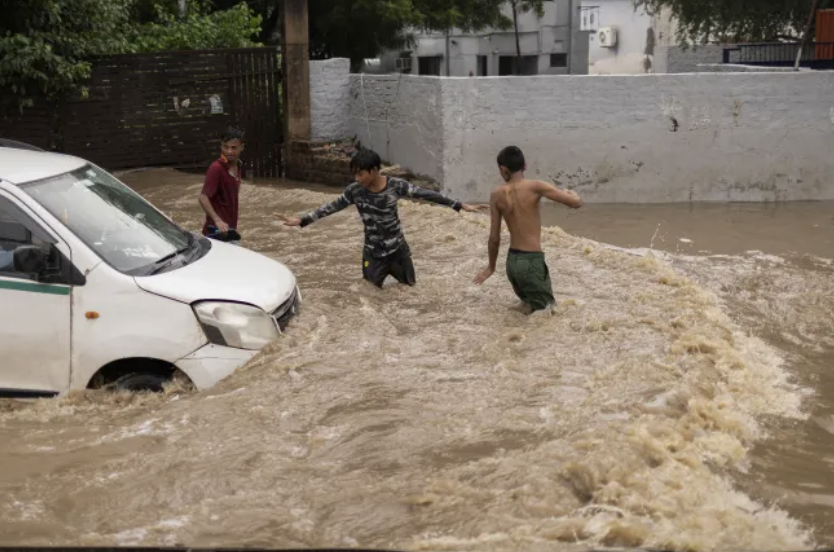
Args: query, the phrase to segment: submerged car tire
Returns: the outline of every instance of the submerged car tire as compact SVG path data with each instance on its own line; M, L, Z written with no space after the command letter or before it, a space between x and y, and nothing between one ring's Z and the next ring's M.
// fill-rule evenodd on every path
M144 391L156 393L164 391L163 385L171 380L171 378L158 373L148 372L134 372L119 377L112 385L113 389L117 391L121 391L140 392Z

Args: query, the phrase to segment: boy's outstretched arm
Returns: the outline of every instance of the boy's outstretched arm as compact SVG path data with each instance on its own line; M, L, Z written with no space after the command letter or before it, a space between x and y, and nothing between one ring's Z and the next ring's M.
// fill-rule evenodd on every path
M278 215L284 222L284 226L297 226L304 227L320 219L336 213L346 208L352 203L351 197L346 191L333 202L323 205L314 211L305 215L300 218L292 218Z
M484 269L475 277L474 282L479 285L488 279L495 271L501 238L502 215L497 206L495 191L491 197L490 201L491 219L491 224L488 242L488 248L489 262L488 266Z
M474 206L463 203L437 192L419 187L407 181L401 181L405 184L401 194L410 197L429 201L434 203L451 207L457 211L463 210L469 212L473 212L488 209L488 206L484 205Z
M582 200L576 193L571 190L561 190L554 185L543 181L536 181L536 191L545 197L555 202L563 204L575 209L582 206Z

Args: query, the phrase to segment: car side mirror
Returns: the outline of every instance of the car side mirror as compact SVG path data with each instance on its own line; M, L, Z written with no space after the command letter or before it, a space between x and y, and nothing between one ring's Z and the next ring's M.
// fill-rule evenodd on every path
M14 251L13 257L14 261L14 267L16 271L24 274L39 275L43 274L47 268L47 254L41 247L34 245L18 246Z

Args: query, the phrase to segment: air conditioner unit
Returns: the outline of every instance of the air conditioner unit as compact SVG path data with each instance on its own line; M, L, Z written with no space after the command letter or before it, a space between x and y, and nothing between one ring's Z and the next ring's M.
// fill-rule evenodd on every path
M600 47L608 48L612 48L616 46L617 42L617 29L613 27L601 27L597 32L597 36Z
M406 57L400 57L402 58L397 58L395 63L397 71L406 71L411 70L412 66L412 57L404 58Z

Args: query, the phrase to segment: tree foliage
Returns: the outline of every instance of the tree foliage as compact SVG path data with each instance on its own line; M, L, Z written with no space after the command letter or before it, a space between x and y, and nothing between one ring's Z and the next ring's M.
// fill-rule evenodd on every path
M515 4L519 14L531 10L541 14L545 0L308 0L310 19L310 45L312 58L349 57L355 70L364 59L376 57L385 50L405 49L413 45L412 30L443 31L458 29L469 32L482 30L486 28L507 29L513 26L513 20L505 14L505 6Z
M266 44L273 44L277 43L280 36L280 23L281 7L284 0L245 0L254 16L259 16L261 20L261 31L257 41ZM207 8L211 11L223 11L231 9L240 4L241 0L204 0ZM162 1L175 2L179 0L140 0L147 2L157 2ZM311 20L314 16L314 12L311 11Z
M668 8L679 23L678 38L680 43L727 42L749 42L770 41L787 38L798 39L804 28L811 10L811 0L634 0L635 7L645 9L651 13L657 13L664 8ZM821 0L820 9L834 8L834 0Z
M55 97L77 89L90 74L92 59L99 55L189 49L243 47L273 40L279 27L281 0L188 0L186 17L179 14L179 0L4 0L4 12L0 22L0 96L17 98L24 105L35 95ZM356 69L364 59L378 56L382 51L408 48L413 44L413 29L441 31L453 29L476 31L486 28L507 29L514 25L503 9L509 5L516 15L531 10L542 14L544 0L309 0L311 56L315 58L348 57ZM678 2L683 0L634 0L646 3Z
M134 24L130 27L121 51L134 53L158 51L221 48L239 48L257 46L255 40L260 34L262 17L256 14L243 2L227 10L211 12L208 7L195 2L191 2L185 18L180 18L171 8L161 4L156 5L156 17L154 21L141 25Z
M324 59L334 57L346 57L350 59L355 70L364 59L377 56L382 50L403 48L409 46L411 39L409 30L412 26L419 25L421 19L411 0L308 0L310 54L315 59Z
M504 14L502 9L508 0L413 0L420 19L420 26L426 29L438 31L455 28L468 32L481 30L487 28L506 29L511 27L512 21Z
M142 24L151 23L157 21L159 16L160 11L172 14L177 14L179 9L180 0L133 0L130 4L130 20L136 24ZM193 9L195 5L193 2L188 2L192 5L188 6ZM203 8L201 4L196 4L199 10Z
M162 50L249 46L260 31L260 19L243 3L230 10L211 13L210 6L191 0L187 17L181 21L173 11L177 1L165 0L6 0L0 24L0 98L16 100L20 106L30 105L34 96L53 98L77 89L90 74L92 60L98 55ZM148 16L148 4L154 7L154 17Z
M103 52L118 51L123 43L122 31L129 21L129 0L12 0L6 3L6 9L0 21L0 91L9 92L26 103L25 99L34 94L57 95L89 75L90 67L88 59Z

